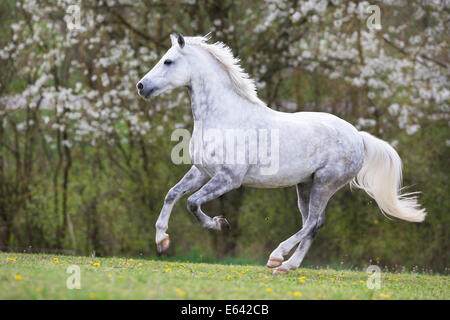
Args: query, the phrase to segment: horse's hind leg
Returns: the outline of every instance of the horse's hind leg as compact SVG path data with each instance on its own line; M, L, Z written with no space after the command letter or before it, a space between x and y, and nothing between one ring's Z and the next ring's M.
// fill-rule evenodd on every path
M351 180L356 173L354 172L342 172L336 171L334 167L326 167L317 171L314 176L313 183L310 194L308 217L302 229L285 241L280 244L276 250L272 252L271 257L281 257L287 254L296 244L301 243L296 250L290 259L282 263L273 273L285 273L291 269L295 269L299 266L319 228L323 226L325 209L328 202L334 193Z
M296 186L298 201L298 207L302 216L302 224L304 225L307 220L308 216L309 208L309 201L310 197L311 183L300 183ZM278 267L283 261L283 257L279 258L274 258L270 257L267 263L267 267L271 268ZM307 240L306 238L302 243Z
M290 270L298 268L310 247L315 236L324 223L325 209L328 202L331 197L339 188L331 188L325 184L325 186L318 184L320 185L314 185L311 191L310 206L309 205L310 213L306 224L309 224L310 228L304 233L303 237L298 234L304 229L292 237L297 240L300 238L299 244L295 251L289 259L281 264L279 267L274 270L274 274L282 273L286 273Z
M279 259L288 254L293 247L304 240L306 240L304 248L309 248L313 238L318 229L323 225L323 215L327 203L336 190L329 190L329 188L319 185L315 181L311 189L309 207L308 217L303 226L302 229L280 244L270 255L270 259L277 258ZM281 264L273 273L285 273L293 267L291 258Z

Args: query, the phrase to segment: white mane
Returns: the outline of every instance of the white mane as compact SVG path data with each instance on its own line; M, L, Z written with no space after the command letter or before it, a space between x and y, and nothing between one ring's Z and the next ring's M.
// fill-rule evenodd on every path
M209 44L206 42L210 39L209 34L205 36L191 37L184 37L186 44L199 46L212 55L223 67L227 72L238 94L256 104L265 105L258 97L254 80L244 71L240 64L240 59L235 57L234 56L231 49L227 45L222 42L217 42L213 44Z

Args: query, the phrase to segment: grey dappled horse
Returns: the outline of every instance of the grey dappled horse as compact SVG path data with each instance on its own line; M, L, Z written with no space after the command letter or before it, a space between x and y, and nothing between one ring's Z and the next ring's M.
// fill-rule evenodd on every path
M189 147L190 157L200 153L200 157L186 174L168 193L156 225L156 240L158 251L163 252L168 248L170 241L166 232L171 211L176 201L185 194L196 192L188 198L188 208L204 228L218 230L228 226L228 222L222 216L211 218L202 211L201 205L243 185L262 188L271 188L297 186L298 206L302 215L303 226L299 231L283 242L271 253L267 266L276 268L274 273L284 273L299 267L317 232L324 222L324 214L327 203L334 193L348 183L364 190L375 199L382 212L401 219L413 222L422 222L426 214L411 194L400 194L401 180L401 161L398 154L388 143L365 132L360 132L351 124L331 114L315 112L282 113L269 108L257 96L254 82L243 70L229 48L223 43L208 44L208 37L187 37L171 35L172 46L157 64L137 84L138 94L147 99L177 87L187 87L190 95L194 122L193 134ZM259 134L256 145L261 148L260 132L271 129L273 139L263 144L270 149L271 156L277 161L275 170L264 171L268 166L247 156L243 162L217 161L216 153L233 154L220 139L205 139L205 131L214 132L225 136L230 128ZM296 250L288 260L283 259L298 243ZM247 135L244 146L249 149L250 143Z

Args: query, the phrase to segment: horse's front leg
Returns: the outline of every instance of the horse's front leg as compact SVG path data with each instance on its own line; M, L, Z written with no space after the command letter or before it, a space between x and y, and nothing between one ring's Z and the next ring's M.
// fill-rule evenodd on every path
M188 208L191 213L193 213L202 226L207 229L220 230L224 228L229 228L229 223L225 218L218 216L211 218L201 210L201 205L222 195L240 186L244 175L244 171L240 172L233 172L226 170L224 170L217 173L198 191L188 198Z
M202 186L210 177L205 173L201 171L193 165L190 170L185 175L175 186L170 189L166 196L163 207L156 223L156 243L158 252L161 253L169 248L170 242L169 237L166 231L168 227L168 222L173 207L179 198L188 193L194 192Z

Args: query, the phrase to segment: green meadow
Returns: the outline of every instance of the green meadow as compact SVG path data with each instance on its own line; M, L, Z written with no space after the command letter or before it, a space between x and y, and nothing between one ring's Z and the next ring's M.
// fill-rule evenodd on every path
M374 280L365 271L301 268L284 275L272 275L272 270L260 265L246 265L216 264L117 258L96 258L76 256L36 254L0 253L0 299L354 299L377 300L418 299L449 299L449 277L443 275L416 273L380 273L380 289L369 289L366 283ZM73 265L79 270L79 284L75 273L67 273L69 267ZM79 285L81 289L68 289L67 284Z

